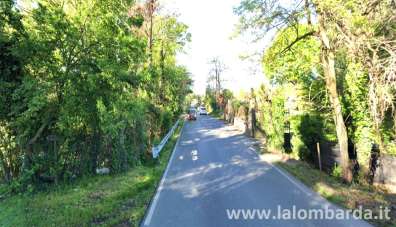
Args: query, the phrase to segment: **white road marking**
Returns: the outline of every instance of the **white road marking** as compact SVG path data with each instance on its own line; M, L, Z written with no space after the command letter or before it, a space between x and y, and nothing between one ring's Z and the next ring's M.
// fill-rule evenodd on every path
M148 226L150 223L155 209L163 187L164 182L168 172L169 168L170 167L178 145L183 131L184 125L183 126L180 132L179 137L172 152L172 154L169 160L167 167L161 180L161 181L151 205L148 213L145 219L144 224L146 226Z
M192 160L195 161L198 159L198 151L196 150L192 150L191 154L192 156Z
M313 195L312 194L312 193L300 184L297 182L283 171L283 170L279 168L275 165L270 162L264 161L267 163L276 170L287 179L299 189L304 193L309 196ZM250 147L249 148L249 149L256 152L256 150L254 148Z
M311 196L312 194L312 193L300 184L296 182L293 178L289 177L285 172L276 166L271 163L267 162L274 168L282 175L286 178L298 188L308 196Z

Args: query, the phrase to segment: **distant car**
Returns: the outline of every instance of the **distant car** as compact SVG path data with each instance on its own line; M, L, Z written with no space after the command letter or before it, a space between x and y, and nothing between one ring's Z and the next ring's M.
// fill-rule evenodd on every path
M207 115L208 114L207 111L205 107L200 107L200 109L199 114L202 115Z
M187 119L190 120L196 120L197 118L197 111L193 108L191 108L190 110L189 108L188 115Z

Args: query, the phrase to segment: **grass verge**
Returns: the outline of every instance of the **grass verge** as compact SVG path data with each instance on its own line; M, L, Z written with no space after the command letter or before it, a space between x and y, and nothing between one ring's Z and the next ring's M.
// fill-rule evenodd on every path
M274 164L279 166L291 174L325 198L333 203L345 208L352 209L356 209L362 206L363 208L372 210L374 215L378 215L380 207L394 207L390 214L391 220L367 220L373 225L382 227L389 226L396 226L396 212L394 208L396 204L396 195L387 193L387 192L363 183L353 183L349 185L342 183L340 179L329 175L311 167L309 164L301 161L293 160L286 161L279 161Z
M167 165L169 157L174 147L181 130L183 122L180 123L173 136L164 148L160 155L158 164L150 166L138 166L125 173L121 174L104 176L96 176L79 180L77 184L65 185L54 188L50 191L31 194L16 195L11 197L0 199L0 226L80 226L138 226L162 176L162 174Z

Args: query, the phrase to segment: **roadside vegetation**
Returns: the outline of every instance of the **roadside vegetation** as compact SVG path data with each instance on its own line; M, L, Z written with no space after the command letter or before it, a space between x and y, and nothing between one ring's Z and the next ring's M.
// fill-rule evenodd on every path
M366 183L354 183L350 185L342 183L340 177L340 172L335 172L331 175L321 172L308 164L308 163L292 159L288 159L284 161L279 161L275 163L281 167L328 200L342 207L350 209L359 209L360 205L364 209L369 209L373 211L373 215L379 215L379 209L383 209L387 207L391 209L390 216L391 220L383 220L377 219L367 220L376 226L384 227L391 226L396 226L396 210L391 208L396 202L396 195L390 194L385 190L380 188L376 188Z
M151 162L151 148L160 140L184 109L186 95L191 92L190 88L192 81L186 68L177 64L176 56L191 39L186 26L171 13L167 14L160 12L159 2L155 0L137 2L130 0L105 0L91 1L55 0L21 1L5 0L0 2L0 162L0 183L2 190L2 197L17 193L41 191L93 176L98 170L103 169L113 174L130 171Z
M159 180L176 137L167 145L157 164L151 157L151 149L163 136L184 110L190 106L192 80L187 69L177 63L176 56L191 39L187 26L172 13L164 13L158 0L135 1L131 0L97 0L85 1L63 0L1 0L0 8L0 226L47 226L138 225ZM393 194L374 185L394 184L394 171L390 162L396 163L396 6L395 0L376 1L324 0L283 1L273 0L242 0L234 12L241 18L236 30L239 35L249 33L257 41L273 33L272 39L262 56L262 66L268 82L255 90L235 95L224 87L223 73L228 67L217 57L208 61L211 68L205 96L198 98L214 116L223 118L231 123L239 117L251 136L265 138L268 150L286 154L298 160L297 164L278 163L284 168L330 200L346 207L355 207L360 203L375 209L384 204L396 209ZM324 175L317 172L319 151L337 154L337 159L323 159ZM110 171L109 176L97 176L99 170ZM396 224L392 223L375 223L383 226Z
M396 8L394 1L314 1L291 1L289 5L279 1L244 0L234 11L240 16L240 24L238 28L241 32L252 32L258 40L270 31L275 31L274 39L263 55L262 62L264 71L269 83L248 95L258 109L258 123L267 135L269 147L291 153L303 160L314 161L317 144L337 143L339 152L339 160L338 165L341 170L341 176L345 182L351 183L359 174L367 176L367 181L372 184L381 157L396 156L396 81L394 77L396 70L395 64L396 54L396 20L393 13ZM285 141L285 132L292 136L291 141Z
M59 185L48 190L32 194L28 193L0 199L0 226L139 226L147 208L165 169L173 149L180 134L183 122L181 122L173 135L161 152L159 158L151 163L137 166L132 169L122 173L103 176L97 176L81 178L72 183Z
M395 6L394 1L373 1L369 0L358 3L354 1L295 1L285 4L281 1L251 0L243 0L234 12L241 17L237 30L242 35L249 32L257 41L273 34L273 39L262 55L262 66L268 82L256 89L239 94L233 94L222 86L222 73L226 67L221 64L211 64L214 74L209 79L204 101L210 110L222 112L227 121L233 122L235 117L245 120L248 128L252 125L265 137L268 149L287 153L296 158L316 165L318 161L318 146L325 152L332 152L337 156L337 160L323 160L327 172L331 173L336 167L345 183L364 181L370 184L390 182L391 176L389 160L396 160L396 83L394 77L396 70L395 64L396 54L396 20L394 16ZM375 174L382 171L381 179Z
M286 154L299 161L292 165L280 163L281 166L328 199L349 208L355 208L358 203L376 210L383 204L396 211L394 172L392 163L396 163L396 82L395 78L396 42L396 19L394 15L396 8L395 2L390 0L382 1L369 0L365 1L322 1L310 0L289 2L260 0L243 0L235 9L235 14L240 15L240 22L236 29L238 34L253 36L255 41L265 39L270 35L273 39L262 54L261 62L267 82L256 89L238 94L233 94L222 87L222 65L212 65L214 72L219 72L213 80L209 80L204 100L208 108L221 115L228 123L242 122L248 135L262 138L268 151ZM375 222L381 226L395 225L394 216L392 222ZM319 175L319 166L323 168L323 173ZM319 150L321 157L319 165Z

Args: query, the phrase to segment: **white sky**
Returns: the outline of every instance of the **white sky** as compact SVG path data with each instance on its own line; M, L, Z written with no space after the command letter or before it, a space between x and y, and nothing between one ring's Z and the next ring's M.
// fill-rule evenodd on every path
M204 94L208 75L210 70L209 60L214 57L219 57L227 67L227 71L223 72L222 79L224 79L223 87L230 89L237 93L242 90L248 91L251 88L256 88L267 81L262 71L261 58L264 48L269 42L271 38L270 35L258 43L252 43L250 37L239 37L231 39L235 30L235 26L238 22L238 16L233 13L233 8L239 5L240 0L161 0L162 4L165 8L165 11L175 12L180 15L179 20L189 26L189 31L192 35L192 42L187 45L185 53L178 55L178 63L185 65L192 74L194 85L193 89L196 94ZM252 55L257 54L248 60L242 60L240 56ZM18 4L22 3L22 0L17 0Z
M229 39L234 33L236 25L238 21L238 16L233 14L233 7L238 5L240 0L165 0L164 3L166 8L176 11L180 15L179 20L189 26L189 31L192 35L192 41L186 48L186 54L179 54L178 59L180 64L185 65L192 74L194 82L194 92L198 94L204 94L208 75L210 68L208 64L209 58L218 57L224 62L228 69L223 73L224 87L230 89L235 92L252 88L256 88L266 81L262 69L259 58L248 60L241 60L239 56L248 54L261 53L269 39L267 39L256 44L252 44L247 37L243 38L241 37Z

